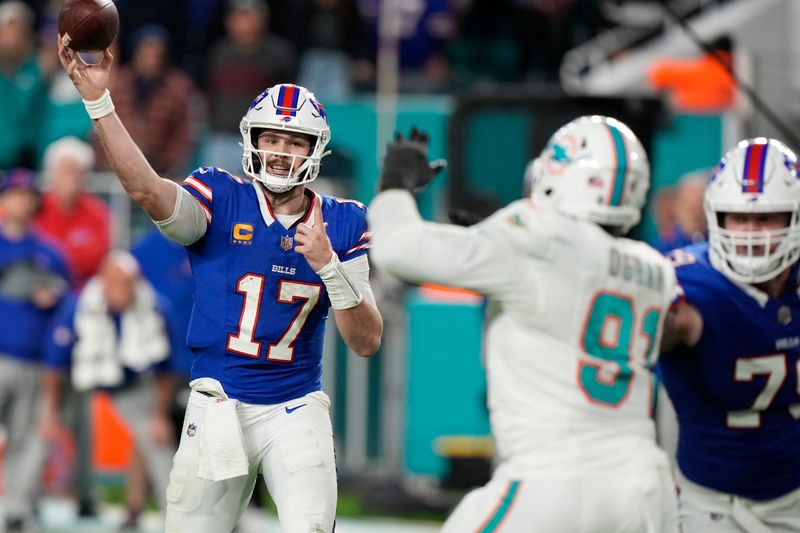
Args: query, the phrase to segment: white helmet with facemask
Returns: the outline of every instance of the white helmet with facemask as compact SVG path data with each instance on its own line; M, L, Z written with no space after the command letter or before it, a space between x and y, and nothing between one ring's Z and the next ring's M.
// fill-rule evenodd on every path
M319 174L321 159L326 155L325 148L330 139L330 130L325 110L310 91L300 86L289 84L282 84L271 87L259 95L251 104L240 124L240 130L243 140L243 170L247 176L264 184L267 189L276 193L287 192L295 186L312 182ZM258 149L258 136L265 130L271 130L304 134L310 137L312 147L307 157ZM271 174L264 163L268 157L276 155L286 157L289 166L287 175Z
M725 154L715 169L704 197L704 204L709 230L709 246L712 263L729 278L744 283L759 283L772 279L800 259L800 185L797 156L782 143L773 139L758 138L741 141L736 147ZM787 224L784 228L757 230L727 230L723 224L723 213L786 213Z
M532 170L532 198L535 204L550 205L564 214L596 223L625 233L639 222L650 180L649 162L642 144L628 127L616 119L603 116L583 116L572 121L561 128L551 137L542 153L534 160Z

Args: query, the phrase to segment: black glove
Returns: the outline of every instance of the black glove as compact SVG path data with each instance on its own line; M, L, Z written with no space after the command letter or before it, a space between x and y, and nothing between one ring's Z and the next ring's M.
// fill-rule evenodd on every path
M385 155L379 180L379 191L384 191L390 189L402 189L414 192L422 189L430 183L434 178L446 165L446 160L428 161L428 134L414 127L407 141L398 131L395 136L395 140L389 144Z
M453 224L460 226L471 226L481 222L486 218L466 209L452 209L448 211L448 217Z

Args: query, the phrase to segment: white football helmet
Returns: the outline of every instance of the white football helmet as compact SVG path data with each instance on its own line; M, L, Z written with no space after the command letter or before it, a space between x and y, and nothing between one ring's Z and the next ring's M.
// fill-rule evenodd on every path
M262 182L268 190L277 193L285 192L298 185L308 183L316 179L319 173L321 159L331 152L325 152L325 148L330 139L330 130L325 110L310 91L300 86L289 84L280 84L265 90L252 102L247 112L240 122L240 130L243 140L243 157L242 162L244 173L251 178ZM257 137L265 129L300 133L312 136L312 149L307 157L295 156L290 154L257 149ZM291 165L287 176L270 174L263 163L268 155L282 155L290 158Z
M745 283L760 283L771 279L796 262L800 256L800 184L797 155L779 141L765 138L743 140L733 149L725 154L715 169L704 197L704 204L709 230L709 247L714 266L731 279ZM785 228L770 230L729 230L722 226L722 213L786 213L789 222Z
M603 116L583 116L572 121L561 128L551 137L542 153L533 162L532 190L531 197L535 203L551 205L562 213L626 232L639 222L650 181L649 161L642 144L628 127L616 119Z

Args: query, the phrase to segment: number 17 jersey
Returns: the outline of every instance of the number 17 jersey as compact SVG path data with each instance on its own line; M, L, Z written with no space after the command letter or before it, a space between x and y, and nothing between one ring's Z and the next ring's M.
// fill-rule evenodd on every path
M297 224L314 225L312 205L316 194L308 188L309 208L288 230L277 220L259 184L247 182L218 168L201 167L184 180L183 187L198 200L206 213L208 229L202 238L187 248L195 282L195 298L187 341L195 356L190 378L210 377L219 380L229 396L248 403L265 404L281 403L321 389L323 339L330 301L324 284L302 255L294 250ZM364 260L369 243L365 207L358 202L322 196L321 209L333 250L342 262Z

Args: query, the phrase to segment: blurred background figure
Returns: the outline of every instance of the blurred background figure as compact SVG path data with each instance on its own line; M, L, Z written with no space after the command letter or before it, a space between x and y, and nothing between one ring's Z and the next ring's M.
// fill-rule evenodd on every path
M39 436L38 424L41 401L41 379L42 339L53 310L68 289L68 274L66 265L58 251L32 232L33 220L42 200L35 184L35 175L26 169L16 169L0 178L0 207L4 213L0 227L0 314L3 318L0 322L0 423L6 428L6 444L4 460L4 506L7 531L23 531L31 524L40 486L42 467L45 459L43 442Z
M167 320L167 304L141 276L138 263L127 251L115 250L109 254L97 275L90 279L82 290L69 296L59 308L46 341L44 390L45 404L42 420L42 428L61 428L60 399L61 381L66 374L73 387L79 390L104 390L110 393L115 409L130 429L134 441L133 460L129 471L126 495L127 516L123 527L135 528L145 504L149 479L154 501L161 506L165 505L168 477L175 448L175 439L169 417L174 385L170 368L171 334Z
M308 25L298 38L301 53L298 70L298 84L312 88L316 96L324 102L342 100L352 95L355 86L362 87L371 83L374 77L374 66L369 58L367 25L359 15L356 0L312 0L306 4L303 16Z
M523 74L527 79L555 81L553 74L558 72L563 55L573 44L573 31L578 25L579 0L515 0L517 14L512 24L518 41L521 45Z
M693 113L711 113L725 111L733 105L736 93L736 83L726 67L733 68L733 44L729 36L723 36L710 43L711 52L704 51L697 57L685 59L662 59L653 63L648 72L648 80L654 88L666 92L673 107L679 111Z
M163 27L156 25L147 25L138 29L131 39L132 57L130 63L118 67L111 78L111 86L115 96L114 101L117 112L134 139L159 173L175 177L183 177L191 162L198 138L197 131L201 110L200 97L192 80L186 72L172 65L169 53L171 37ZM111 169L102 148L96 140L95 149L99 170Z
M42 209L36 219L37 229L57 240L62 247L77 286L81 286L97 272L110 247L111 225L109 209L102 200L86 188L87 175L93 170L95 158L92 146L76 137L65 137L49 145L45 153L43 174L45 185Z
M296 52L288 41L270 31L270 11L264 0L229 0L227 13L225 17L226 36L212 48L209 59L207 96L209 104L209 116L210 136L207 143L204 158L236 175L242 175L239 122L250 103L263 89L294 78L296 66Z
M668 210L670 219L662 221L663 226L659 227L657 239L650 244L659 251L665 252L691 244L705 241L707 237L707 223L703 201L704 194L708 184L710 173L710 169L702 169L690 172L682 176L673 190L668 190L665 194L672 196L661 200L670 203L661 207Z
M450 88L451 80L451 70L446 51L448 43L455 36L455 21L450 3L446 0L408 0L403 2L394 2L397 13L396 27L399 34L400 91L411 93L440 93ZM369 25L373 55L377 55L377 50L381 46L378 34L381 5L380 0L360 0L360 4L362 16Z
M2 107L0 114L0 169L8 169L17 166L35 167L34 140L39 131L46 94L46 81L37 59L34 20L34 13L25 3L18 1L0 2L0 100Z
M82 287L90 277L96 274L110 247L111 231L110 213L106 204L97 196L87 189L88 174L93 170L95 158L91 145L75 137L64 137L50 144L45 151L43 175L45 184L42 209L36 219L36 227L40 232L53 238L60 247L67 261L76 287ZM90 405L91 395L85 391L76 390L68 384L64 388L62 400L63 415L74 437L75 447L74 482L78 505L78 515L82 517L93 516L96 512L92 494L91 436Z
M193 302L194 284L191 267L186 248L168 238L155 227L139 239L131 248L131 252L139 263L143 275L153 286L155 290L169 301L169 321L173 326L173 349L171 366L176 375L176 389L175 400L172 405L172 420L177 432L181 429L189 391L189 376L194 356L186 341Z

